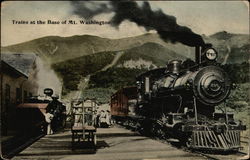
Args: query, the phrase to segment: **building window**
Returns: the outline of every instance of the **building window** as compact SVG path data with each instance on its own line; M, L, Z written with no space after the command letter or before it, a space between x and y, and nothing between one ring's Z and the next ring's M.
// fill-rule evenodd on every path
M5 110L6 112L10 104L10 85L6 84L5 87L5 108L6 106Z
M10 100L10 85L6 84L5 89L5 99Z
M27 102L28 98L28 94L26 90L24 90L24 102Z
M30 91L29 93L29 97L32 97L32 93Z
M22 97L21 89L20 88L16 88L16 101L17 105L19 103L21 103Z

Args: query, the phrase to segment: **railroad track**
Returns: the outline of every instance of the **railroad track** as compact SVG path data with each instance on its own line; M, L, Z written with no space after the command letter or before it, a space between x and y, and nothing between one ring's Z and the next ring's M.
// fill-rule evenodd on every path
M194 153L204 157L208 159L209 160L224 160L235 159L233 160L239 159L247 155L248 154L240 151L239 151L232 153L224 153L224 154L212 152L203 152L195 150L191 150L186 147L179 145L181 144L175 143L175 144L170 141L172 140L168 140L158 139L159 138L155 139L158 140L162 142L163 143L165 143L170 144L178 149L181 149L187 152ZM243 140L243 143L247 142L248 144L248 141ZM243 137L243 138L248 139L247 137Z
M178 140L170 139L162 139L158 137L154 136L150 137L155 140L159 141L163 143L169 144L177 148L177 149L181 149L187 152L194 153L206 158L206 159L211 160L227 160L231 159L234 160L239 159L247 155L248 154L240 151L239 151L232 153L223 153L207 152L208 153L201 151L203 152L195 150L191 150L184 146L179 143ZM249 141L248 137L245 137L241 136L241 142L246 144L247 145L249 145ZM133 130L135 131L137 130L129 127L123 126L124 127L127 129ZM246 147L245 145L243 146Z
M224 155L219 154L215 155L211 155L213 157L219 159L225 159L225 160L229 157L232 159L239 159L247 155L249 153L241 152L243 151L238 151L232 154ZM247 137L241 136L241 143L245 143L241 145L244 147L248 147L249 145L249 138ZM204 153L206 155L210 155L208 154Z
M249 138L244 136L241 136L241 142L244 143L249 143Z
M196 151L192 151L192 153L195 153L203 156L210 160L210 159L213 160L224 160L235 159L233 160L240 159L242 156L243 158L246 154L242 152L238 151L234 153L222 154L207 153Z

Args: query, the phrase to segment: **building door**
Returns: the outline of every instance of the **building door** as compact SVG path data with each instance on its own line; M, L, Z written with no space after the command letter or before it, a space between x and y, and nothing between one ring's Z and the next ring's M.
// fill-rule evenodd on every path
M10 85L6 84L5 87L4 102L4 104L2 110L2 122L1 120L2 126L2 131L3 135L7 135L8 125L8 117L9 113L10 101Z

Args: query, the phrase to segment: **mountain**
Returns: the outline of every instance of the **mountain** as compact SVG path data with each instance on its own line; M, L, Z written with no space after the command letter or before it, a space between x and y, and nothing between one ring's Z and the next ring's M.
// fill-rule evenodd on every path
M128 49L139 46L143 44L148 42L152 42L160 44L178 53L187 53L187 51L190 48L181 44L176 44L166 43L156 34L144 34L144 35L119 39L110 39L98 37L96 36L86 35L67 37L50 36L37 39L31 41L5 47L1 47L3 53L34 53L38 55L48 61L52 63L62 62L62 61L96 53L108 51L116 51Z
M123 68L127 68L143 70L145 69L148 70L153 68L165 66L168 61L172 59L185 59L185 57L178 54L170 50L159 44L149 42L151 43L146 43L140 46L124 50L108 52L101 52L93 54L81 56L73 59L69 59L62 62L53 63L52 67L59 75L62 79L65 85L65 89L72 89L77 90L77 85L80 81L81 77L84 77L91 74L92 75L100 71L104 71L110 68L114 67Z
M250 48L249 39L249 35L245 34L237 34L229 33L225 31L224 31L213 34L207 37L203 37L205 41L205 42L213 44L213 47L218 51L219 55L218 61L223 64L230 63L236 63L249 62L249 54Z
M117 66L121 67L134 68L143 68L143 66L138 66L138 63L141 63L141 65L146 65L148 64L144 62L148 62L151 63L151 68L165 66L168 61L175 59L179 59L183 60L187 58L187 56L184 56L173 51L157 43L147 42L149 43L144 43L143 45L126 50L124 52L123 56L118 60L117 65ZM137 63L137 67L135 66L133 66L133 64L136 65ZM130 65L127 63L130 62ZM144 63L142 61L143 59Z
M62 62L66 60L72 59L86 55L89 55L101 52L125 50L140 46L146 43L155 43L160 45L166 48L169 52L174 52L182 56L192 58L194 57L194 48L183 45L179 43L174 44L170 43L167 43L160 38L158 34L149 33L143 35L118 39L114 39L102 38L97 36L87 35L78 35L70 37L49 36L14 45L9 46L1 47L2 53L33 53L39 56L52 63ZM214 48L219 52L219 62L224 63L240 63L249 60L249 57L247 57L249 49L249 35L243 34L234 34L224 31L208 36L202 35L206 43L212 43Z
M225 31L220 31L222 32L218 32L210 36L212 38L214 38L220 40L227 40L233 37L234 36L236 36L236 34L229 33Z
M165 66L167 62L173 59L179 59L183 60L187 58L194 59L195 49L178 43L174 44L163 41L158 34L146 34L138 36L116 39L101 38L101 37L89 35L80 35L69 37L49 36L10 46L1 47L1 53L9 54L13 55L13 53L31 55L35 54L47 61L60 77L63 81L65 94L72 90L77 90L82 79L87 76L90 76L89 83L90 89L99 88L117 89L123 86L134 84L134 77L140 73L157 67ZM241 34L235 34L222 31L209 36L203 35L203 38L206 43L211 43L218 52L219 56L217 61L223 64L239 63L234 65L240 69L242 67L238 65L244 62L249 62L249 52L250 48L249 39L249 35ZM234 66L230 65L225 67L234 73Z
M115 52L101 52L99 53L93 54L71 59L61 62L55 63L52 65L52 69L55 70L55 71L62 80L63 82L63 94L65 94L72 90L76 90L78 89L78 85L82 79L82 78L95 73L101 70L106 66L111 63L115 56Z

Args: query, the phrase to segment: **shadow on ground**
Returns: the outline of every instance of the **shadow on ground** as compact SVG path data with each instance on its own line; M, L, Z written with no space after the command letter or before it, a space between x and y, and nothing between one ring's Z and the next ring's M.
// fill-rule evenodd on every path
M68 145L65 145L65 141L63 146L61 143L55 142L48 142L47 145L40 146L36 146L32 147L32 149L36 148L36 150L41 151L43 150L43 152L32 152L20 153L19 156L39 156L54 155L58 155L59 156L64 155L68 155L87 154L95 154L97 150L98 149L108 147L110 146L104 141L97 141L97 145L95 146L89 142L78 142L74 147L74 149L72 149L72 147L71 143L67 141L67 142Z

